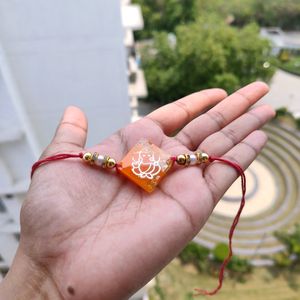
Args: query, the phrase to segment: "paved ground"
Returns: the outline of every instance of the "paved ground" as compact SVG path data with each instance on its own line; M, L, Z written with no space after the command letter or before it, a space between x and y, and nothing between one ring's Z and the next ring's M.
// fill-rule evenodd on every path
M276 200L276 183L274 179L271 171L261 163L258 161L254 161L250 167L251 173L249 171L246 171L247 181L247 204L244 209L242 217L248 217L256 215L265 211L269 209ZM227 192L226 195L229 199L233 197L238 199L238 201L220 201L216 207L214 213L230 217L234 217L238 209L240 204L241 192L241 188L240 179L238 179L231 187ZM259 183L257 187L254 186L254 179L257 179Z
M271 105L275 108L283 107L287 107L292 113L300 114L300 76L296 76L281 70L278 70L275 74L270 83L270 92L263 98L261 103L267 103Z

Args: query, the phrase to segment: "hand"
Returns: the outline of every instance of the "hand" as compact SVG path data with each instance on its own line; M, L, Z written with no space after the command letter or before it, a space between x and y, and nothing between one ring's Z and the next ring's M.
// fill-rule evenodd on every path
M126 299L145 284L178 254L181 250L199 231L207 220L216 204L237 177L237 173L228 166L218 163L213 163L204 169L199 167L179 168L174 172L170 172L154 193L148 194L116 172L93 168L75 159L50 163L42 166L35 173L21 212L21 235L20 244L14 264L0 289L0 295L8 295L13 292L17 299L44 299L45 294L51 299ZM160 108L142 119L122 129L101 143L87 150L107 154L120 161L141 138L146 138L172 155L194 151L199 148L211 155L224 156L247 168L260 152L267 139L266 134L257 130L275 115L273 109L265 105L247 111L255 103L269 90L264 83L256 82L245 87L228 97L224 91L219 89L210 89L196 93ZM71 107L66 110L53 140L42 156L47 156L59 153L77 153L83 151L87 135L87 121L84 115L78 108ZM24 290L18 295L18 287Z

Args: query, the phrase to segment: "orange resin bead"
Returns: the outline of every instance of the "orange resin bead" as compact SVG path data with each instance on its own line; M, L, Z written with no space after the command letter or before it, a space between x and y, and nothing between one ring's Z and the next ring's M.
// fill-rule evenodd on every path
M133 147L120 163L119 171L136 184L148 192L152 192L167 173L172 166L174 162L170 159L170 155L166 153L156 146L148 141L143 140Z

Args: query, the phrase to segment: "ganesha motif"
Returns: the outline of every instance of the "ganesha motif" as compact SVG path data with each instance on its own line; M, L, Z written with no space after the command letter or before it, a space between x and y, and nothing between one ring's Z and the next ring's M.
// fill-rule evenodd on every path
M162 168L160 164L160 157L155 157L155 156L154 152L149 149L145 148L140 151L136 153L136 158L132 157L132 167L131 169L134 174L141 178L154 179L156 175L157 175L161 172Z
M127 154L122 160L119 164L120 167L118 169L122 174L149 193L153 191L159 183L165 176L172 166L174 162L170 159L170 155L147 140L142 139L138 142Z

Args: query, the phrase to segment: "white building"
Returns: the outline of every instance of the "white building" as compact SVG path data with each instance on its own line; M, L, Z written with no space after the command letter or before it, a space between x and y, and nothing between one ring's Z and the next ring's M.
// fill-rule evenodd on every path
M23 196L29 186L29 176L31 165L50 141L65 107L69 105L77 105L84 110L89 120L88 145L98 143L104 138L131 121L131 112L130 105L135 102L137 96L145 96L146 90L144 81L137 81L144 76L132 55L134 48L134 40L132 31L143 27L143 20L140 8L129 1L111 0L91 0L87 1L33 0L21 1L1 0L0 5L0 270L8 269L12 261L18 243L19 223L19 212ZM128 77L136 77L129 83ZM141 84L144 90L139 90Z
M129 90L129 94L131 98L130 102L130 106L132 110L132 121L139 119L138 106L139 108L138 98L142 98L146 97L148 93L145 79L143 70L140 67L140 56L136 47L135 44L133 33L134 30L141 30L144 26L142 14L141 9L138 5L128 5L130 2L130 0L122 0L123 5L122 8L122 15L123 25L125 29L125 34L124 43L126 47L128 60L127 61L128 68Z
M260 33L262 37L269 39L272 45L272 54L276 56L279 55L282 50L287 50L291 52L294 52L299 53L300 49L300 32L285 32L280 29L281 28L274 27L271 27L267 28L262 28Z

